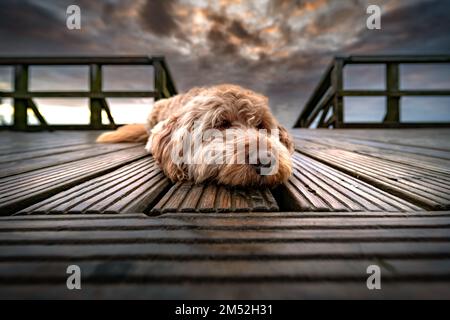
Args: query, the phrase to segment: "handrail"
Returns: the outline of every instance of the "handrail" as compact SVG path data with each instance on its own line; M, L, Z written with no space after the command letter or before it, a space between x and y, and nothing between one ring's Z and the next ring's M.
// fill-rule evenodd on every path
M83 65L92 64L115 65L146 65L152 63L153 57L143 56L122 56L118 57L112 56L93 56L65 57L57 56L25 57L27 56L19 57L14 57L0 56L0 65L13 65L17 64L40 65Z
M382 63L380 64L389 63L409 64L426 63L450 63L450 55L355 55L351 56L336 57L339 59L343 59L346 64L375 64Z
M331 84L331 73L333 69L334 63L330 63L315 89L306 104L301 114L294 127L300 127L304 126L307 120L308 115L313 112L315 107L321 98L329 88Z
M113 57L109 56L85 57L8 57L2 56L0 60L0 66L10 65L14 67L14 91L8 92L0 92L0 98L14 98L14 122L12 126L0 126L0 128L10 128L15 130L58 129L105 129L113 128L117 126L110 111L106 98L131 97L141 98L146 97L152 97L156 100L169 97L177 94L177 90L168 66L164 57L130 56ZM29 81L29 67L36 65L85 65L89 66L89 91L29 91L28 87ZM50 97L72 97L89 98L91 116L89 125L57 125L50 126L39 111L32 98L48 98ZM102 67L107 65L141 65L154 67L154 89L147 91L106 91L102 89ZM27 114L28 108L33 111L40 123L39 127L28 125ZM102 110L106 112L111 125L102 125Z
M399 64L450 63L450 55L443 55L403 56L397 55L395 56L357 56L335 57L331 64L327 68L319 83L308 100L294 125L294 128L305 127L310 127L314 122L318 120L317 127L322 128L332 127L335 128L377 128L430 127L436 126L441 127L450 127L450 123L400 123L400 98L407 96L450 96L450 90L400 90L400 79ZM386 114L382 123L344 123L343 115L344 107L344 97L348 96L385 96L387 101L386 106ZM382 64L386 65L386 90L347 90L343 88L344 78L343 70L345 66L351 64Z

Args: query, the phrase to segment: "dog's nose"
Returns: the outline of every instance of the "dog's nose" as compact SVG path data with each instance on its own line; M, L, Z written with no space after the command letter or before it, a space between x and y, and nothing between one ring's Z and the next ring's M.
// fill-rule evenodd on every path
M254 169L255 170L257 174L261 174L261 170L265 168L269 168L271 167L271 163L269 162L265 164L266 163L260 163L262 162L258 159L256 164L251 164Z

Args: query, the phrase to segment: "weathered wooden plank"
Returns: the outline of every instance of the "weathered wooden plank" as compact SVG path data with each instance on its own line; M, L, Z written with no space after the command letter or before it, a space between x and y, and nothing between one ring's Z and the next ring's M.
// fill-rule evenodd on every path
M198 211L203 212L208 212L215 211L215 203L217 191L218 187L216 185L208 184L203 191L203 193L199 201L198 206Z
M31 222L36 221L47 221L70 220L93 220L126 219L144 219L148 217L142 213L134 213L125 215L119 214L98 214L82 215L76 214L54 215L15 215L0 217L0 222L5 221L27 221Z
M196 284L190 283L168 284L124 284L105 285L91 284L83 285L82 290L69 290L59 283L51 285L38 284L34 285L1 285L0 298L5 299L19 298L24 299L116 299L204 299L298 299L404 299L450 299L450 286L448 281L435 282L417 281L413 282L407 281L401 282L383 283L382 290L368 290L366 286L360 282L318 282L314 283L289 281L275 282L259 281L259 283L202 283Z
M107 196L112 188L118 183L122 182L129 174L143 168L148 169L150 166L146 164L145 160L139 160L105 175L88 181L70 189L62 192L56 195L22 210L20 213L39 214L45 214L49 212L58 213L65 213L69 212L74 213L78 213L83 211L75 211L71 209L78 204L82 204L94 197L102 194ZM95 204L95 201L90 201L90 204ZM147 161L151 161L149 158Z
M354 129L350 130L346 129L335 129L331 130L323 129L312 130L306 129L292 129L293 134L300 137L328 138L345 139L354 139L365 141L381 142L385 144L388 149L390 144L395 148L398 146L408 146L417 147L423 150L428 149L446 151L450 151L450 143L448 137L450 134L450 129L442 128L424 129Z
M388 160L416 167L429 169L439 173L450 174L450 160L443 159L434 157L415 154L409 154L405 158L405 152L401 151L392 150L371 146L367 143L362 144L353 142L349 139L334 139L324 138L320 139L314 138L307 138L308 141L332 148L337 148L369 156Z
M389 259L450 259L450 242L375 242L339 243L334 242L322 243L313 243L305 242L300 245L296 243L266 243L262 245L258 243L207 244L159 243L155 244L149 243L110 244L80 245L59 245L55 246L43 245L2 245L0 252L0 261L71 261L104 260L143 260L141 259L184 261L189 260L289 260L314 259Z
M203 188L204 190L205 185L201 184L195 184L191 186L191 189L185 198L184 198L182 207L180 209L181 212L195 212L200 199L203 193ZM230 208L228 206L226 209Z
M248 208L250 207L250 203L249 203L247 198L243 195L241 190L237 189L234 189L232 192L231 199L232 197L232 204L235 209L237 212L242 211L242 209Z
M449 217L448 211L419 211L397 212L380 211L378 212L289 212L281 211L279 212L235 213L229 213L224 216L219 216L209 213L203 213L200 217L209 219L224 218L276 218L280 219L289 218L350 218L356 219L365 218L397 218L420 217ZM199 218L200 213L191 212L187 212L181 217L179 213L167 213L162 216L163 218Z
M442 217L450 217L450 211L422 211L400 212L385 212L382 211L378 212L266 212L244 213L237 212L224 215L218 215L214 213L200 213L194 212L172 213L168 213L158 216L158 219L172 218L181 219L212 219L235 218L245 219L250 218L276 218L280 219L289 218L350 218L354 219L369 218L406 218L415 217L419 218ZM68 221L85 220L89 221L96 220L113 220L136 219L146 220L148 216L142 213L129 213L125 214L96 214L82 215L76 214L54 215L16 215L0 217L0 225L2 221L55 221L70 220Z
M61 154L51 155L37 158L32 161L28 160L18 160L13 162L9 162L4 164L0 164L0 178L11 176L39 169L55 166L66 163L70 163L79 160L91 158L121 150L131 149L140 144L104 144L102 145L98 145L89 149L72 151Z
M339 171L328 167L319 162L300 154L296 153L293 158L294 164L294 172L288 183L282 189L280 197L288 210L307 211L409 211L421 210L420 208L397 197L391 195L381 190L361 181Z
M42 201L20 211L19 214L56 214L79 213L113 213L144 212L149 206L169 185L169 181L162 173L151 157L146 158L133 162L105 175L99 177L85 182Z
M232 207L231 198L231 192L228 191L226 187L222 186L219 186L217 192L217 200L215 204L215 208L216 207L218 212L224 212L228 211L230 210L228 209Z
M108 207L109 208L103 212L108 213L123 213L148 212L152 204L156 201L159 196L165 192L170 185L170 181L161 173L160 173L151 180L145 182L140 186L132 192L128 194L120 200L116 202L112 205Z
M170 262L166 261L115 261L111 262L103 261L83 261L78 264L83 274L83 284L95 283L99 284L123 282L130 283L168 283L176 284L182 282L198 283L215 282L253 283L258 281L269 282L306 281L310 282L331 281L351 281L365 283L367 279L367 267L376 264L380 266L383 282L418 281L450 281L450 259L402 260L388 259L381 263L375 259L364 259L362 260L327 260L287 261L270 261L263 263L256 261L197 261ZM65 283L67 279L67 262L5 262L0 264L0 283L4 284L57 283Z
M450 175L423 168L416 167L382 159L362 155L340 149L326 147L322 145L312 143L305 141L297 141L298 150L302 153L364 181L406 200L428 209L444 209L450 206Z
M450 269L450 212L431 213L427 218L424 212L397 213L392 217L370 217L375 213L365 212L358 216L333 218L306 216L296 213L266 213L221 215L200 213L180 213L163 215L157 218L147 218L142 215L93 215L81 220L79 215L57 216L17 216L0 219L0 295L23 297L44 297L64 288L58 297L74 297L64 285L67 278L66 267L74 262L82 268L84 297L99 295L106 287L119 297L135 295L162 298L169 292L172 297L211 297L211 288L221 291L217 297L269 297L254 290L271 291L274 297L297 297L305 287L317 297L348 297L354 295L373 297L374 292L366 289L367 267L374 264L379 265L382 272L383 296L401 297L418 296L426 289L428 296L449 297Z
M420 155L432 157L449 160L450 158L450 152L433 148L433 145L427 146L428 145L418 146L399 145L392 143L382 142L366 140L347 138L349 139L345 139L351 143L367 146L374 147L382 149L396 151L404 153L410 153L414 155Z
M19 160L23 161L24 160L33 161L32 159L43 157L51 155L55 155L62 154L68 152L84 150L94 148L98 146L91 144L81 144L79 145L75 145L58 147L47 149L31 151L28 151L20 153L13 153L6 155L0 155L0 163L3 164L10 162L19 161Z
M211 184L195 185L189 182L179 182L173 186L151 210L151 214L158 214L172 212L249 212L279 211L275 200L269 190L256 190L230 187Z
M66 189L88 180L106 173L126 164L147 156L141 146L106 154L95 157L62 164L21 174L4 178L0 180L0 213L5 214L12 213L22 209Z
M26 153L34 151L49 150L51 151L54 148L66 147L73 146L77 146L83 144L87 144L76 140L65 140L50 142L45 140L41 141L33 139L29 139L31 140L27 142L17 142L19 143L11 142L5 142L4 141L5 145L2 149L0 146L0 155L7 156L14 155L18 155L22 153Z
M0 232L0 244L4 245L47 244L83 244L87 245L104 244L149 243L183 243L187 244L206 243L212 244L217 243L296 243L300 245L308 242L313 243L342 242L340 243L358 242L450 242L450 228L443 227L429 228L425 226L413 228L399 226L394 229L390 228L370 229L305 229L253 230L231 229L227 230L205 229L190 230L182 229L170 229L128 230L77 230L43 231L39 230L22 232L18 231Z
M157 230L263 230L321 230L339 229L343 230L362 229L372 229L387 228L391 229L408 228L446 228L450 226L450 216L434 216L427 218L411 216L390 218L366 217L356 219L352 217L346 218L310 218L296 217L277 219L270 217L247 217L242 220L238 217L228 218L224 216L216 218L198 216L194 217L188 215L185 219L181 213L176 218L163 216L156 219L127 218L119 219L92 219L88 220L78 219L36 219L31 223L26 219L8 220L0 225L0 232L10 231L15 232L28 231L75 230Z
M340 178L347 176L316 161L317 165L301 159L296 156L295 162L298 169L293 178L295 182L290 184L291 194L297 192L303 206L296 210L337 211L383 211L388 212L418 210L416 207L391 195L381 196L377 188L355 188L351 180L344 181ZM207 189L203 186L188 186L172 194L177 196L171 199L173 204L177 207L165 212L193 212L197 211L210 212L231 212L268 211L267 206L277 211L277 205L269 191L234 190L230 191L223 187L211 187ZM443 181L441 173L447 172L446 160L428 156L421 156L411 153L412 157L405 157L404 163L397 162L390 166L382 166L374 161L381 159L393 162L401 156L400 151L393 151L386 149L380 149L377 145L367 146L359 144L366 151L364 165L371 168L367 171L372 175L378 170L385 170L391 177L395 174L408 174L406 167L411 160L414 174L420 173L424 169L433 172L428 181L412 181L403 179L402 183L407 189L416 188L424 194L429 188L433 191L428 197L439 197L448 198L447 194L449 189L447 180ZM70 138L75 142L82 142L72 146L55 148L54 152L58 152L57 156L50 156L52 148L33 150L24 149L22 164L31 168L37 165L52 165L44 159L65 157L65 161L69 160L71 151L74 156L80 150L84 150L83 144L94 139L97 133L73 133L33 134L17 133L17 143L24 143L16 151L26 146L32 148L38 144L46 145L59 144ZM38 174L42 169L33 171L36 175L19 175L24 181L15 182L17 186L23 187L33 185L41 180L44 181L48 178L55 180L64 176L59 167L49 166L45 172ZM10 190L5 187L11 185L16 177L12 177L0 180L0 189L5 191L6 195L17 194L19 190ZM0 138L7 143L14 141L15 134L8 133ZM16 161L21 158L19 153L4 156L6 160L10 159ZM350 138L346 137L344 141L338 141L343 145L358 146L358 143L349 142ZM101 200L92 212L114 212L112 211L102 211ZM385 150L389 159L383 158L381 153L374 154L373 150ZM294 205L284 202L282 210L293 209ZM124 199L113 208L120 210L120 204L128 200ZM354 155L346 164L356 162ZM163 212L156 205L154 212ZM341 135L342 130L336 130L337 134ZM177 204L172 201L178 200L182 202ZM365 139L370 143L378 142ZM97 199L103 197L100 192ZM318 147L317 151L325 150ZM212 211L208 206L215 207ZM433 135L426 138L433 139ZM358 152L357 148L351 150ZM146 210L141 207L139 211ZM166 198L171 198L169 193ZM297 191L302 188L302 192ZM334 140L329 139L330 143Z
M7 155L39 150L44 150L59 147L64 147L83 144L92 144L101 131L93 132L83 131L78 133L70 132L54 132L50 133L46 132L36 132L32 133L26 132L2 132L0 136L0 155Z

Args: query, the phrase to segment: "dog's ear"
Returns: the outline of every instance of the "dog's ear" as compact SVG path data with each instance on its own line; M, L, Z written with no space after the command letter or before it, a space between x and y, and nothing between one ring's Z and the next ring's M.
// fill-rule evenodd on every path
M172 158L172 152L175 146L175 149L180 141L175 141L171 138L174 132L178 127L177 123L179 119L177 116L172 116L168 119L160 122L151 130L151 133L147 147L151 148L151 152L153 156L163 169L164 172L173 182L187 179L187 170L185 164L181 163L175 163Z
M290 153L293 154L294 152L294 143L292 138L288 131L287 132L286 128L279 124L278 125L278 129L280 137L280 141L284 144Z

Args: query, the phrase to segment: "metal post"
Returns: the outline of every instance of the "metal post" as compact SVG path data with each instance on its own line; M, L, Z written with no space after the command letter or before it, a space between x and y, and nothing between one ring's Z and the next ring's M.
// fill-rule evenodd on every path
M398 125L400 121L400 112L399 108L400 102L400 96L392 96L392 93L399 90L399 65L396 63L386 63L386 88L387 92L386 109L386 113L385 117L383 121L385 123L393 123Z
M337 58L335 61L332 76L332 84L335 96L334 95L333 104L334 127L337 128L343 127L343 111L344 105L342 93L343 87L343 72L344 60Z
M16 130L26 130L28 126L27 112L28 104L27 99L23 98L14 98L14 123L13 128ZM22 95L26 95L28 91L28 65L15 65L14 84L14 88L15 94Z
M162 65L160 61L156 59L153 60L154 76L154 89L156 93L155 100L156 101L160 99L164 98L163 93L164 82L163 81L163 69Z
M101 100L97 98L92 98L91 96L90 101L90 124L93 129L100 129L102 126L102 107ZM90 64L90 93L100 93L102 90L102 72L100 64Z

